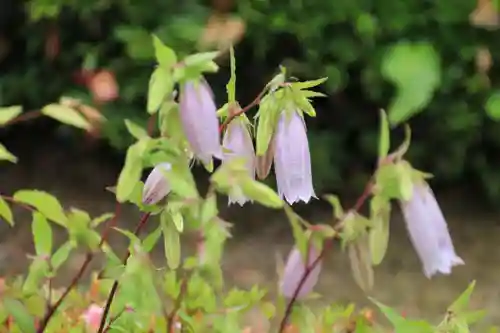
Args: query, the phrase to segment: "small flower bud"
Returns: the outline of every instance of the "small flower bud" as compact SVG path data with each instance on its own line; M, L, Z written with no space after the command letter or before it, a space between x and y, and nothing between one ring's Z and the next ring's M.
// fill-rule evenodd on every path
M158 165L154 168L148 176L146 180L144 185L142 198L143 204L147 204L150 205L155 204L164 198L170 191L170 187L167 179L164 173L171 170L171 164L166 162Z

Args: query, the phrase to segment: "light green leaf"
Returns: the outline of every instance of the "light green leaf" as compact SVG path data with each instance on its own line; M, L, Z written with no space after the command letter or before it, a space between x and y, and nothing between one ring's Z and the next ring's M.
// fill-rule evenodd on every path
M381 311L394 327L400 326L402 324L407 320L403 317L393 309L381 303L370 297L368 297Z
M383 76L397 87L397 93L388 109L389 119L392 125L396 125L406 120L426 107L431 100L435 91L439 86L441 79L441 67L439 55L431 43L423 42L417 43L399 42L389 49L384 55L381 71Z
M487 115L492 119L496 121L500 120L500 92L498 91L494 91L496 92L491 93L486 102L485 108L486 110Z
M347 245L348 255L353 276L356 282L361 289L366 292L370 290L373 286L374 280L374 273L372 268L367 236L363 235L351 243Z
M142 247L146 252L150 252L154 247L160 238L162 234L162 230L161 226L158 226L157 228L146 237L142 243Z
M302 90L303 89L307 89L312 88L318 86L327 81L328 77L318 79L309 81L297 82L291 83L291 85L295 88Z
M285 205L284 208L288 219L291 225L292 229L293 236L295 241L295 245L296 245L299 251L304 258L306 257L307 248L308 242L308 238L306 234L304 229L301 224L301 217L293 211L293 209L287 205Z
M37 212L33 212L32 230L35 249L37 255L41 256L50 255L52 252L52 230L46 218L41 213Z
M4 219L9 225L13 226L14 224L13 214L11 209L7 202L0 196L0 217Z
M371 261L373 265L379 265L382 261L387 251L389 240L390 213L391 209L390 202L387 200L379 196L374 196L371 201L371 218L373 222L373 225L369 232L369 245L371 257Z
M218 213L217 198L215 194L209 194L203 202L202 205L200 212L200 221L201 225L204 225L209 222L215 217L216 217Z
M63 208L57 199L49 193L37 190L20 190L15 193L13 197L15 201L23 203L29 205L33 207L44 216L48 219L62 226L65 226L67 222L67 217L64 212Z
M34 326L35 318L31 315L23 304L20 301L5 297L2 301L4 307L7 313L13 317L16 326L18 326L22 333L33 333L36 331Z
M22 112L22 107L20 106L11 106L7 107L0 107L0 126L1 126L9 122L13 119L20 115Z
M256 155L261 156L265 155L271 141L275 128L277 121L278 111L277 105L274 105L272 100L270 96L266 96L266 97L260 105L258 113L258 119L256 137Z
M54 270L57 270L61 265L65 263L74 247L74 246L71 241L67 241L61 246L57 249L51 257L51 265Z
M262 183L249 178L242 180L240 185L242 191L245 196L251 200L254 200L267 207L274 208L278 209L284 207L284 202L278 195L275 191L268 186Z
M459 314L464 311L467 310L468 304L469 306L470 299L474 290L476 282L474 279L469 285L465 291L449 306L448 310L454 313L455 314Z
M336 219L341 219L344 215L344 211L340 202L339 196L328 194L323 196L324 200L328 201L332 206L333 210L333 214Z
M91 130L91 124L77 111L72 108L63 105L57 104L50 104L42 108L41 112L45 115L50 117L62 123L86 130Z
M229 81L226 86L226 88L228 95L228 104L236 101L236 72L235 74L236 68L234 50L233 46L231 46L229 50L230 54L230 62L231 76Z
M121 203L126 201L132 193L137 184L140 180L143 167L142 161L142 157L147 145L147 141L144 139L137 142L128 148L127 153L125 160L125 164L120 174L118 179L118 183L116 189L116 195L117 201Z
M155 51L155 56L157 61L160 65L161 67L168 68L175 64L177 61L177 57L174 51L163 43L156 35L153 35L153 44Z
M153 72L149 81L147 100L147 110L149 114L153 114L158 111L164 100L167 96L171 94L173 89L174 83L171 73L162 67L157 67Z
M380 110L380 121L379 144L379 156L378 154L379 160L380 160L386 157L389 151L390 147L390 129L388 121L387 116L384 110Z
M142 127L128 119L125 119L124 121L127 129L132 136L138 140L149 137L149 136L146 130Z
M164 241L164 249L167 262L170 269L174 269L178 268L180 263L181 253L180 235L176 229L171 217L168 211L164 210L160 217L160 221L163 233Z
M4 145L0 144L0 160L4 160L9 161L13 163L17 163L17 157L8 151L6 147Z
M187 67L192 66L199 66L212 61L219 55L219 54L218 50L214 52L206 52L194 54L186 57L183 62Z

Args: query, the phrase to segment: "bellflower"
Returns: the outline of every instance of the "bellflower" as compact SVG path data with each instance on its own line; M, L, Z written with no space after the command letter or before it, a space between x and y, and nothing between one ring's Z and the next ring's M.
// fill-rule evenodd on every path
M91 304L87 309L82 316L83 319L89 332L96 332L99 328L101 320L103 313L103 308L95 304Z
M255 179L255 152L251 136L247 126L244 121L245 118L237 117L229 124L224 135L223 142L223 147L225 148L224 155L224 161L229 161L235 158L241 158L245 159L245 166L251 178ZM237 203L241 206L249 200L241 193L232 191L234 192L229 194L229 204L233 203Z
M280 287L282 293L285 297L290 299L293 298L295 292L298 287L301 280L306 271L306 267L301 254L297 247L294 247L289 254L285 267ZM319 262L309 274L299 291L297 295L297 299L303 298L311 293L318 281L321 270L321 262ZM319 254L315 247L311 246L309 250L309 255L308 264L310 265L318 258Z
M194 81L188 81L181 87L179 100L180 110L180 117L182 126L187 139L194 154L198 159L205 163L209 163L212 157L221 158L221 151L219 132L219 122L216 113L217 109L214 100L213 94L207 82L201 79L196 85Z
M284 111L280 115L274 139L275 148L274 163L278 191L280 196L285 198L288 203L292 204L299 201L307 202L316 197L313 187L312 178L310 154L305 123L301 116L295 111L289 113Z
M456 254L448 228L446 221L434 195L431 189L426 182L414 184L412 199L401 203L402 210L411 241L423 266L423 270L426 277L430 278L437 273L449 275L453 267L457 265L463 265L464 261Z
M164 172L171 170L171 164L166 162L157 165L151 172L148 176L145 182L143 190L142 198L143 204L155 204L164 198L170 191L170 187L165 175Z

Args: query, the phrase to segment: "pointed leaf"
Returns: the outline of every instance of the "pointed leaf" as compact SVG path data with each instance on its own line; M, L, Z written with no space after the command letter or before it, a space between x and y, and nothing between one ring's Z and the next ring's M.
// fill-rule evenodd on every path
M70 107L58 104L50 104L42 108L41 112L45 115L50 117L62 123L86 130L90 130L92 126L79 112Z
M166 210L162 212L160 219L164 240L164 249L167 262L170 269L176 269L179 267L181 256L181 252L180 235L176 229L174 224L169 213Z
M20 106L11 106L7 107L0 107L0 126L6 124L18 116L22 113L22 107Z
M378 156L380 160L386 157L389 151L390 147L390 132L389 134L390 129L386 114L384 110L380 110L380 122L379 145L379 152Z
M153 35L153 44L155 51L155 56L157 61L162 67L167 68L173 65L177 62L177 58L175 53L172 49L167 46L155 35Z
M13 317L15 325L18 326L22 333L35 333L35 318L29 313L24 304L17 300L5 297L2 301L4 307L6 311L9 315Z
M67 217L65 213L63 208L57 199L49 193L37 190L20 190L15 193L13 197L15 201L23 203L29 205L33 207L48 219L61 225L65 226L67 222Z
M7 202L0 196L0 217L4 219L8 224L12 226L14 225L13 214L11 209Z
M4 145L0 144L0 160L4 160L9 161L13 163L17 163L17 157L7 150L7 149Z
M49 256L52 252L52 230L45 216L38 212L34 212L33 214L32 229L34 244L37 256Z

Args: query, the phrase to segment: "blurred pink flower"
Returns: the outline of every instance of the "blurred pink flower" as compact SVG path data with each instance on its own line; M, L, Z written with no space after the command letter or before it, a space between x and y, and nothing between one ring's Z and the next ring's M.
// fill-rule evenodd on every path
M449 275L453 267L457 265L463 265L464 261L456 254L448 229L446 221L434 195L431 189L426 182L414 184L413 194L411 199L406 202L401 202L402 210L411 241L423 266L423 270L426 277L430 278L437 273Z
M227 151L224 152L224 161L229 161L235 158L244 158L246 162L246 167L251 178L255 179L255 152L251 136L248 128L243 118L237 117L230 123L226 129L223 140L223 146ZM229 194L229 204L233 203L237 203L241 206L249 200L241 193L234 192Z
M95 332L99 329L100 324L103 313L103 308L95 304L91 304L87 309L82 316L82 317L85 322L87 327L90 331Z
M301 254L297 247L294 247L289 254L284 270L280 288L283 295L288 298L292 298L296 289L298 288L300 282L306 272L306 268ZM318 281L321 270L322 263L320 261L309 274L297 295L298 300L306 296L311 293ZM318 258L319 254L315 247L311 246L309 250L308 263L310 265Z
M307 202L316 197L313 187L312 180L311 163L309 147L305 123L302 117L296 111L290 112L283 111L280 116L275 135L275 145L274 164L278 190L280 196L285 198L288 203L292 204L299 201Z
M142 198L143 204L155 204L164 198L170 191L170 187L167 179L164 173L171 170L171 164L166 162L157 165L151 172L148 176L145 182L143 190Z
M219 128L219 123L216 112L217 110L214 100L213 94L207 82L203 79L198 82L188 81L181 87L180 94L180 115L181 121L186 138L195 156L204 163L209 163L212 157L222 158L222 151L220 143Z

